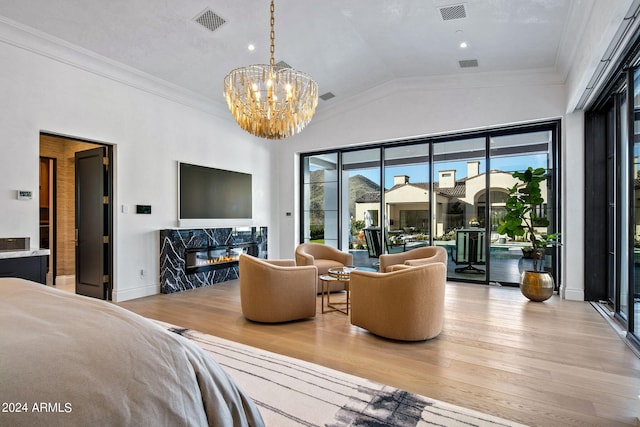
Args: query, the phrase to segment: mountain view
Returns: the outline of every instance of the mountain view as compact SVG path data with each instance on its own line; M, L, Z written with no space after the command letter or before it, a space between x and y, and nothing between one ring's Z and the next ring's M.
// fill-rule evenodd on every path
M324 170L319 170L310 172L310 224L320 225L324 223ZM380 186L369 179L361 175L356 175L349 178L349 196L348 207L350 216L355 216L355 200L367 192L380 192Z

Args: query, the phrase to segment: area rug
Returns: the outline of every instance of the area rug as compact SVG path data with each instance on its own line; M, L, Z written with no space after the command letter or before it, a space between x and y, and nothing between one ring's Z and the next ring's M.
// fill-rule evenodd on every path
M516 423L381 384L304 361L288 357L192 330L182 328L162 322L156 322L165 328L193 341L212 356L256 403L267 425L276 427L295 426L399 426L523 426Z

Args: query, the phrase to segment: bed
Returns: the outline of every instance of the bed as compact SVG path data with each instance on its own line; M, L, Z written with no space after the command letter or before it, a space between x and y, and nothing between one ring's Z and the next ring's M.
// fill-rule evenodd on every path
M64 292L22 279L0 277L0 425L23 426L87 426L92 425L135 426L262 426L263 422L256 406L212 358L189 340L165 330L153 322L110 303Z

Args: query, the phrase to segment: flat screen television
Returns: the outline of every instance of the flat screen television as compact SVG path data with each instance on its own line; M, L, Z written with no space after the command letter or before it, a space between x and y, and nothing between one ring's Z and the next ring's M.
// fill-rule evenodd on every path
M179 194L178 215L179 219L235 219L252 217L252 174L237 172L201 166L179 162L178 182Z

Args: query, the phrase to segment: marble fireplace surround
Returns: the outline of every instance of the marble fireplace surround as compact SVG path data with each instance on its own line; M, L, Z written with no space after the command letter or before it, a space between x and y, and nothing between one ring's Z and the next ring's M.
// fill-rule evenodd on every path
M201 254L217 254L213 258L221 254L225 254L234 258L241 252L250 254L263 259L267 259L267 227L228 227L226 228L166 229L160 230L160 287L162 293L171 293L211 285L229 280L237 279L239 275L237 259L233 259L209 264L204 261L196 266L188 266L187 259L193 261L196 257L200 260Z

